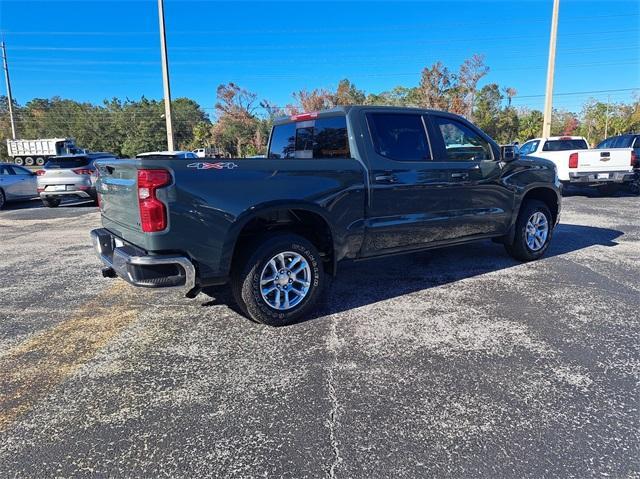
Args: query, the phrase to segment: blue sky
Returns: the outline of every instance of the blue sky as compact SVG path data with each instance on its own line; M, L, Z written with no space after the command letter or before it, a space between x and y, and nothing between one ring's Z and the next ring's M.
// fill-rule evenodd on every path
M166 0L166 18L173 97L192 97L211 113L218 84L233 81L280 106L291 102L291 91L321 87L334 88L341 78L348 78L367 92L379 92L399 85L416 86L421 68L439 60L454 71L464 59L475 53L484 54L492 72L482 82L495 82L518 90L514 104L542 109L545 80L552 0L511 1L335 2L231 2ZM23 104L32 98L58 96L83 101L100 102L103 98L162 98L156 0L102 1L58 1L0 0L0 26L6 40L15 99ZM614 101L630 100L634 93L628 89L640 88L640 2L561 0L554 106L577 111L588 97ZM563 95L567 93L605 90L627 90L607 92Z

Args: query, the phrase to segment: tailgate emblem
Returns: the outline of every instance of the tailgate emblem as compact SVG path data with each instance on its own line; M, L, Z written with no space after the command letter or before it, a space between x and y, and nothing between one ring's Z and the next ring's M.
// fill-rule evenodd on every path
M199 170L218 169L218 170L225 169L233 169L239 166L232 162L218 162L214 163L206 162L194 162L196 163L191 163L186 166L190 168L195 168Z

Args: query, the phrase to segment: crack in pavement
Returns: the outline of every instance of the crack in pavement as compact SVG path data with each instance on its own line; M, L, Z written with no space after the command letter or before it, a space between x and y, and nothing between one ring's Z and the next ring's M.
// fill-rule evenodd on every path
M328 470L328 477L332 479L336 477L335 473L336 469L342 462L342 457L340 456L339 443L336 437L337 418L339 407L334 384L334 378L333 371L337 364L337 352L339 341L337 334L335 316L331 321L330 335L327 343L332 356L331 362L327 371L327 379L328 393L331 404L331 408L329 413L329 417L326 423L329 429L329 433L331 448L333 452L334 459Z

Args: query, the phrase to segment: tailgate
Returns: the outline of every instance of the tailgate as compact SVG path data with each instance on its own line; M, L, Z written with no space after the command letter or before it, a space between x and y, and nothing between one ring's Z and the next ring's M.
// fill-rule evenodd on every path
M578 151L579 157L578 172L595 172L632 171L632 166L631 164L632 148L620 148L618 149L606 149L582 150Z
M98 178L96 184L96 190L99 195L100 206L103 220L108 220L127 230L138 232L142 232L138 207L137 176L137 169L135 160L103 160L95 162L98 173Z

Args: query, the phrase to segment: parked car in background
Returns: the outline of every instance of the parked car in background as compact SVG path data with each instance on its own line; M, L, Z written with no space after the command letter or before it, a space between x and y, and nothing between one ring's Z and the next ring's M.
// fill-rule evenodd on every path
M103 228L91 231L96 251L105 265L102 275L122 278L135 285L145 287L180 287L192 298L204 287L229 283L240 309L254 320L275 325L287 324L309 315L325 284L325 273L336 275L340 260L372 258L488 239L504 244L509 254L521 261L533 261L545 255L560 215L561 189L553 162L536 158L518 159L512 146L502 148L465 118L448 113L421 109L351 106L279 119L273 126L266 158L237 158L190 162L167 157L97 162L99 172L97 185Z
M51 139L44 139L26 140L22 139L12 140L7 140L7 148L8 156L13 158L15 164L20 165L35 166L43 166L47 160L55 156L86 153L84 150L76 146L74 138L53 138Z
M587 185L596 187L603 193L607 194L616 190L620 185L632 182L634 177L633 168L636 160L634 151L630 148L618 148L590 149L586 139L578 136L556 136L558 137L538 138L529 140L520 147L519 152L522 157L531 156L550 160L556 165L559 179L565 184Z
M156 151L154 152L147 152L136 155L136 158L141 159L164 158L177 159L197 159L199 158L197 154L191 151Z
M37 171L37 188L44 205L48 207L58 207L64 197L73 197L96 200L95 185L95 176L96 170L93 162L98 159L116 160L115 154L103 152L94 152L86 154L58 156L51 159L45 164L43 169Z
M636 155L637 160L640 160L640 133L629 133L610 137L604 140L595 147L599 149L614 148L632 148Z
M0 210L4 207L7 202L13 201L24 200L34 198L38 195L37 190L37 185L36 174L28 169L11 163L0 163Z

